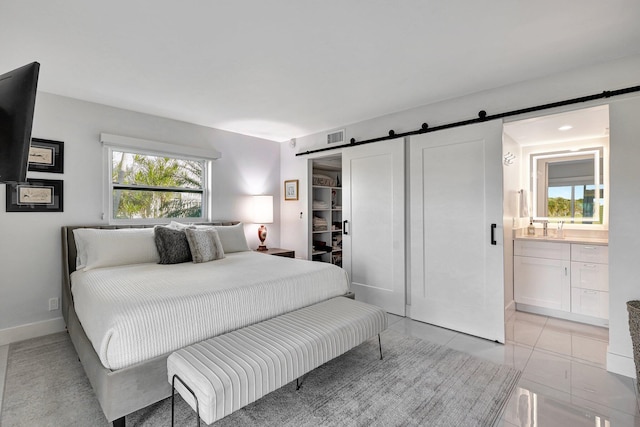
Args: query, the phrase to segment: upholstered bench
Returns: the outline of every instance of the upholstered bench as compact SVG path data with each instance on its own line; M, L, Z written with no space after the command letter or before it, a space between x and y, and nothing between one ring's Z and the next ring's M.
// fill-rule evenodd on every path
M220 419L300 377L323 364L357 346L386 329L387 325L387 314L381 308L347 298L337 297L222 335L188 346L172 353L167 360L168 380L183 398L199 414L198 425L200 418L208 424Z

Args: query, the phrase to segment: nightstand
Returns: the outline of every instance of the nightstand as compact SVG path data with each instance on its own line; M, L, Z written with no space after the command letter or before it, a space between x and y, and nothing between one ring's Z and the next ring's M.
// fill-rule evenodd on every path
M280 248L269 248L265 251L255 251L259 253L272 255L284 257L295 258L295 251L293 250L284 249Z

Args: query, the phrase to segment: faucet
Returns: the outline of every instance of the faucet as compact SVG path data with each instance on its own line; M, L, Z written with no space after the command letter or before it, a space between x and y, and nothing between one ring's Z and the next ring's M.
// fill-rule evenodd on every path
M543 236L548 236L548 220L535 220L532 222L537 222L542 223L543 227Z

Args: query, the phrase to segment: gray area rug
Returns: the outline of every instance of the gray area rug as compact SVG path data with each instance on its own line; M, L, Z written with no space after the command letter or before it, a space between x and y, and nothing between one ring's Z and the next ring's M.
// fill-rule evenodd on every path
M215 426L245 426L250 425L285 426L492 426L499 417L521 373L517 370L475 358L467 354L432 343L387 331L382 334L384 360L379 360L377 337L311 372L302 379L302 389L296 391L294 382L217 422ZM4 398L0 423L3 427L24 426L108 426L66 332L12 344L10 348ZM171 406L170 398L127 416L127 426L170 426ZM176 402L176 426L196 426L195 412L178 396Z

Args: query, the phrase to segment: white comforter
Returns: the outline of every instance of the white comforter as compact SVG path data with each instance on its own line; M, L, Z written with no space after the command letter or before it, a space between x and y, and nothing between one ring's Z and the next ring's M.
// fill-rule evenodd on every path
M348 278L344 270L330 264L285 258L250 252L228 253L224 259L200 264L187 263L174 265L142 264L77 271L71 275L72 290L76 312L85 331L105 367L115 370L173 351L184 346L343 294L348 291Z

